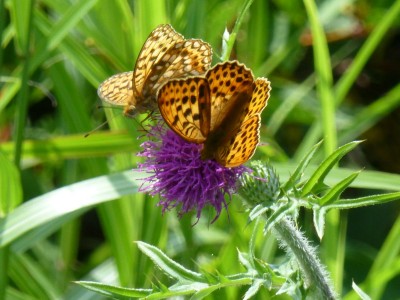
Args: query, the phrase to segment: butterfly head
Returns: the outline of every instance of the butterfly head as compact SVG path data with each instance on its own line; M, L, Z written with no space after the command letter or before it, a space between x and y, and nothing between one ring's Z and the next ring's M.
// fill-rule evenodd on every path
M131 118L135 118L138 112L135 106L133 105L126 105L124 108L123 113L125 117Z

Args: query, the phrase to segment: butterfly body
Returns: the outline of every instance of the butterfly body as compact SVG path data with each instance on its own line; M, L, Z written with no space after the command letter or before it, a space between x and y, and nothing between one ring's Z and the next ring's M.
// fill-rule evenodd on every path
M203 159L213 159L222 165L228 167L234 167L244 163L252 156L259 142L259 129L261 122L260 114L266 105L269 97L270 83L266 78L259 78L255 81L250 70L243 65L235 61L218 64L211 69L203 76L170 81L160 88L157 99L160 112L169 127L185 140L204 145L201 155Z
M98 94L101 99L114 105L124 106L124 115L128 117L133 117L138 113L143 113L149 111L153 111L157 109L156 94L160 86L169 80L175 78L183 78L187 76L195 76L204 74L208 69L211 63L212 57L212 51L209 44L199 39L191 39L185 40L183 36L176 32L169 24L158 26L149 36L143 46L136 61L134 71L121 73L110 77L100 84L98 90Z
M227 157L227 152L229 152L229 149L220 146L223 145L229 145L231 140L234 138L235 133L242 122L244 115L246 109L247 109L250 98L248 93L237 93L233 99L231 99L232 104L230 108L226 113L227 117L223 118L222 122L209 133L204 145L202 152L202 159L215 159L221 164L225 165L225 160L217 159L220 157ZM216 155L220 151L222 155Z

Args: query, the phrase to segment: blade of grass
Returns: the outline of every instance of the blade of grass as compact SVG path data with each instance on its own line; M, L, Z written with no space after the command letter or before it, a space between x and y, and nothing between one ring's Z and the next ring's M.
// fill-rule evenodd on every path
M31 295L35 295L39 299L59 299L62 292L60 288L54 283L54 278L49 278L47 275L46 268L38 262L34 260L26 254L13 255L10 264L10 276L20 289L23 290Z
M15 128L14 139L15 143L14 156L14 162L17 167L19 166L21 158L22 146L22 142L24 138L24 130L26 121L28 101L29 97L29 83L28 85L29 76L30 56L31 58L30 49L30 45L33 14L34 1L30 1L30 6L26 7L29 13L28 16L23 15L25 23L27 24L23 27L27 26L26 37L24 37L24 57L25 57L22 71L21 76L21 89L20 89L17 101L18 105L18 110L16 115L15 124Z
M329 55L329 50L322 25L319 20L316 4L313 0L304 0L304 4L307 12L313 39L314 63L317 79L317 90L320 98L322 113L321 117L325 154L325 158L337 148L337 137L335 111L335 102L333 94L333 86L332 67ZM326 263L334 279L336 290L340 291L342 280L340 271L343 267L344 261L339 261L337 254L342 252L344 244L339 244L340 237L338 235L339 216L337 211L332 211L326 215L326 237L323 241L323 246L322 250L325 258Z
M335 107L332 86L333 86L332 67L330 60L328 47L323 28L318 18L318 12L314 0L304 0L304 3L310 24L310 27L313 38L314 62L317 80L317 90L320 98L322 111L321 119L322 119L323 134L325 154L326 157L336 149L337 145L335 114Z
M80 182L64 187L58 189L35 198L26 202L17 208L0 221L0 247L4 247L25 233L45 223L70 213L108 201L114 200L124 195L136 193L140 184L137 180L143 176L143 174L133 172L132 170L107 176L102 176Z
M16 50L19 55L24 56L27 54L27 49L29 49L31 45L30 44L31 24L31 16L32 10L35 0L11 0L10 3L10 13L11 21L15 29L15 42Z
M396 174L389 173L376 171L371 171L363 170L358 176L350 186L356 188L371 190L377 190L400 191L400 175ZM335 184L344 178L349 176L355 171L351 169L341 168L331 170L325 180L325 183L331 186ZM297 165L292 163L274 163L274 167L278 171L279 177L282 181L287 180ZM315 165L309 165L305 171L304 176L308 177L312 175L319 166Z
M22 202L23 192L21 182L19 169L5 156L3 152L0 152L0 164L1 168L0 177L0 219L4 217Z
M92 134L88 137L84 138L83 134L61 136L43 140L26 140L23 144L23 154L22 158L27 166L43 162L71 159L97 157L106 157L111 154L122 153L133 153L139 150L138 146L135 142L134 138L126 132L121 132L97 132ZM7 156L11 157L13 151L15 146L12 142L1 144L1 149Z
M226 42L227 46L225 50L222 54L222 56L221 61L225 61L229 60L232 50L234 44L236 40L236 37L242 24L243 20L244 17L247 12L252 4L254 0L246 0L243 4L243 6L237 19L231 33L230 32L229 38Z
M15 119L14 138L15 145L14 152L14 163L17 169L20 169L20 165L22 149L22 143L24 138L24 134L29 96L29 89L28 82L29 78L30 52L30 47L32 31L34 0L31 0L25 8L15 12L16 25L21 31L19 37L20 46L24 56L24 62L21 74L21 88L17 99L18 109ZM2 263L3 269L0 273L0 298L5 298L7 286L8 286L8 263L10 256L9 246L0 249L0 262ZM13 3L17 6L21 4L19 1Z

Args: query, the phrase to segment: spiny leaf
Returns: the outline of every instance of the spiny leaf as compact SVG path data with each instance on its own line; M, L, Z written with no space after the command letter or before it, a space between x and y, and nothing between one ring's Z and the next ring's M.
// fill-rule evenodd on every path
M329 172L340 159L346 154L359 144L362 141L354 141L340 147L335 151L326 159L324 160L311 176L308 180L303 187L301 192L301 196L304 196L312 192L313 189L318 186L323 184L324 179Z
M137 243L140 250L151 259L154 263L158 265L160 269L167 273L170 276L180 281L189 281L202 282L206 283L206 279L202 274L194 272L185 268L181 265L171 259L157 247L148 244L141 241L135 243Z
M316 152L319 148L322 142L321 140L320 142L313 146L309 152L304 156L288 180L284 185L281 190L287 191L296 185L297 181L300 180L301 177L305 169L308 165Z
M338 199L344 190L356 179L360 172L355 172L341 181L331 188L329 190L324 196L319 199L319 203L321 206L327 204L329 204L333 202Z

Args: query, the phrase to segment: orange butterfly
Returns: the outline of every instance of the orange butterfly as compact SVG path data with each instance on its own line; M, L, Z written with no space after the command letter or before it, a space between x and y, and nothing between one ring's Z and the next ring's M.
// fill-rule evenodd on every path
M261 121L261 112L266 107L270 94L270 82L265 78L259 78L255 80L250 69L246 68L243 64L234 61L217 64L203 76L189 77L185 79L170 80L161 87L158 93L158 104L161 115L170 128L187 141L204 145L202 152L202 159L214 159L224 167L233 167L241 165L251 158L255 151L260 139L259 132Z

